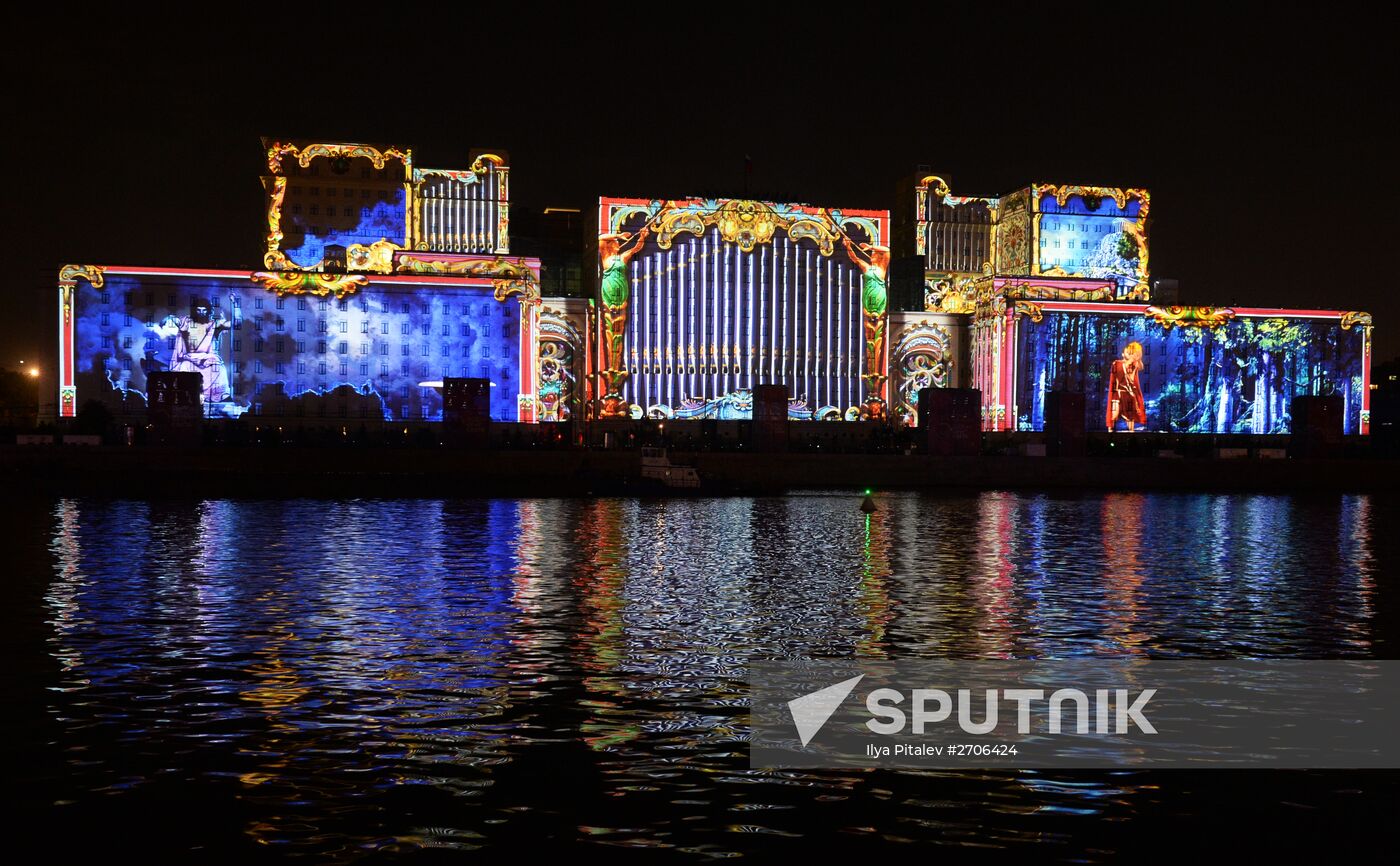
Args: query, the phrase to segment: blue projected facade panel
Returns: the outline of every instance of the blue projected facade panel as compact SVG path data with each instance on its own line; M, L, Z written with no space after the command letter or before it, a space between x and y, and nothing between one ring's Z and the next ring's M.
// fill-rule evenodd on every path
M101 288L80 282L75 295L75 365L78 406L95 398L131 411L143 410L149 372L186 370L204 375L203 405L207 417L237 417L245 414L312 419L441 420L442 398L434 383L446 377L481 377L491 380L491 413L494 420L513 421L518 418L521 307L516 295L498 302L490 285L447 286L377 281L342 299L304 295L279 296L250 282L246 275L169 274L137 275L109 273Z
M1150 195L1145 189L1041 184L1029 189L1035 212L1035 274L1051 276L1070 276L1114 280L1119 287L1118 296L1145 300L1148 296L1149 260L1147 229Z
M1057 390L1085 393L1087 430L1126 429L1129 419L1140 429L1164 432L1281 434L1290 432L1292 398L1313 395L1342 397L1345 433L1363 433L1365 335L1362 327L1343 328L1339 317L1297 317L1278 310L1269 315L1239 311L1214 327L1166 327L1137 308L1118 313L1043 310L1039 322L1025 316L1018 321L1015 342L1015 430L1043 430L1047 393ZM1118 413L1110 403L1118 390ZM1125 375L1123 365L1135 358Z
M313 269L322 264L327 246L336 245L347 247L357 244L368 246L385 239L403 247L405 227L405 193L401 187L384 190L346 189L344 197L328 197L304 204L298 201L287 207L283 220L285 237L283 252L298 268ZM289 194L308 190L321 188L308 185L304 187L289 187ZM379 198L372 200L355 197L357 193L373 193ZM326 187L327 192L335 187Z

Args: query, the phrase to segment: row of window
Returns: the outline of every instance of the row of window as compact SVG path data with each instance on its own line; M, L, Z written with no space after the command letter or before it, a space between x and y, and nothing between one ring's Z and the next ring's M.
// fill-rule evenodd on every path
M464 377L476 375L482 378L491 378L491 367L488 362L478 364L474 374L470 367L462 366L460 375ZM278 361L270 365L276 375L287 375L292 364ZM246 362L234 361L229 364L230 373L237 374L249 372ZM333 368L332 364L323 361L315 363L317 375L329 376ZM311 366L310 362L296 361L294 372L298 375L307 375ZM344 380L350 376L351 364L342 360L338 366L338 374ZM371 374L371 366L367 361L357 364L359 376L367 379ZM127 373L131 373L134 367L133 358L123 357L120 361L120 368ZM261 374L267 371L262 360L258 359L252 362L252 373ZM509 368L501 368L495 377L500 381L509 382L511 378ZM402 361L399 368L399 375L409 375L413 372L410 362ZM388 362L380 362L378 375L384 377L391 375ZM255 392L260 395L269 383L259 383L255 384ZM430 375L428 368L422 365L418 372L423 379ZM297 392L305 390L302 383L298 382L294 386ZM407 386L404 386L404 397L408 397Z
M381 201L388 201L388 191L383 189L374 190L368 189L359 189L359 197L363 200L369 200L372 196ZM314 186L305 188L293 185L289 190L290 195L297 197L304 191L311 197L320 197L322 188ZM336 187L327 187L325 193L327 197L336 197L338 192ZM354 198L355 189L345 189L343 197Z
M370 209L347 206L341 209L341 216L348 217L367 217ZM332 218L337 216L336 206L326 206L325 216ZM320 205L309 205L308 210L309 215L320 216ZM302 205L294 204L291 209L292 215L302 215ZM310 229L312 234L320 234L321 226L311 226Z
M475 322L478 336L487 337L492 336L492 328L490 320ZM319 333L326 334L331 333L331 322L324 320L317 320ZM465 337L472 336L472 324L462 322L459 326L460 336ZM513 323L507 322L502 325L502 335L506 337L514 337ZM451 337L451 323L443 322L440 329L440 336ZM347 334L349 322L344 319L335 323L339 333ZM297 319L296 332L307 332L307 319ZM111 313L102 313L100 317L101 326L111 326ZM123 314L123 327L130 327L134 326L134 318L129 314ZM365 334L371 333L370 321L366 320L360 323L360 333ZM406 322L401 324L400 331L403 336L411 335L411 324ZM259 333L263 331L263 322L259 320L252 320L252 330ZM422 336L431 336L431 325L424 323L419 328ZM285 327L285 320L278 318L274 324L276 331L281 332ZM381 322L380 333L387 336L390 332L389 322ZM234 323L234 330L241 330L243 322Z
M277 405L273 411L265 412L263 402L254 402L252 414L256 416L275 417L288 417L283 405ZM369 406L362 402L358 408L355 417L362 418L377 417L377 413L372 413ZM344 419L351 417L349 413L349 407L342 403L337 406L336 417ZM408 420L411 416L410 406L405 404L399 406L399 419ZM436 417L429 406L423 405L420 410L422 419L427 420ZM328 418L327 407L323 401L317 404L317 417ZM304 404L296 403L295 417L304 417L306 413Z
M310 299L303 297L295 297L297 310L309 310L314 301L319 311L329 311L332 301L326 298ZM501 317L507 315L508 305L486 300L475 305L477 314L485 316L489 313L493 305L499 308ZM352 303L360 312L367 313L371 311L368 299L358 298ZM171 293L166 296L166 306L173 308L181 308L181 301L177 294ZM343 298L334 302L340 312L349 312L352 304L351 299ZM267 298L257 295L253 300L253 309L264 310ZM155 292L145 292L144 305L152 308L156 303ZM135 292L123 292L123 301L126 306L133 306L135 302ZM224 297L214 294L207 298L215 309L220 308ZM419 312L423 315L434 315L432 305L419 303ZM108 305L112 303L112 292L105 291L100 294L100 303ZM287 297L275 297L275 309L282 310L286 308ZM463 304L459 306L461 316L473 315L472 305ZM403 314L410 314L413 308L409 302L401 302L399 312ZM442 314L451 315L451 304L442 304ZM383 313L392 313L391 304L384 304ZM236 303L243 301L235 296Z
M1079 224L1072 222L1068 222L1065 226L1065 231L1080 231L1088 234L1091 230L1090 223ZM1114 230L1114 226L1101 222L1097 222L1092 225L1092 232L1101 234ZM1059 220L1052 220L1049 224L1049 230L1056 231L1060 230L1061 226Z
M283 162L286 175L291 176L320 176L320 166L319 161L313 160L309 166L304 168L293 159L284 159ZM402 168L386 164L386 168L376 169L367 166L360 169L359 175L362 179L379 178L397 178L402 177Z
M492 346L488 343L481 345L480 357L486 359L493 358ZM123 349L133 349L135 344L133 335L122 336L121 345ZM111 350L114 346L113 337L105 334L101 339L101 348ZM283 354L287 350L283 340L273 340L274 354ZM359 356L371 355L371 343L362 341L359 345ZM254 339L253 344L253 353L262 353L266 347L263 339ZM325 341L316 341L316 354L327 354L329 344ZM344 355L349 354L349 341L338 342L337 354ZM441 344L439 353L440 357L451 357L451 344ZM389 343L379 343L378 354L382 356L390 355ZM295 350L297 354L306 354L306 341L296 341ZM410 344L405 343L400 345L400 354L405 357L411 354ZM431 357L430 344L422 344L420 354L424 357ZM234 339L232 348L235 353L242 352L242 340ZM465 356L473 355L468 346L462 345L459 354ZM173 350L175 345L175 337L167 338L167 349Z

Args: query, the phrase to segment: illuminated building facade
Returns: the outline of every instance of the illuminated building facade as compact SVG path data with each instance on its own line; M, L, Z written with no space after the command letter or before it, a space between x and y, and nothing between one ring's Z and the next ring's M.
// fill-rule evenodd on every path
M789 388L789 416L798 419L884 419L887 415L889 220L888 211L840 210L742 200L659 200L603 198L598 215L598 293L593 324L599 417L736 419L752 417L752 387L761 384L784 384Z
M1368 433L1371 316L1360 311L1157 306L1150 302L1148 227L1151 197L1148 190L1038 183L998 198L954 196L943 178L928 174L907 188L898 234L899 252L915 254L924 270L924 318L909 338L920 348L910 363L897 347L891 373L895 393L902 396L895 413L910 422L915 416L909 398L923 382L939 380L981 390L984 430L1031 431L1043 429L1046 395L1055 390L1084 392L1089 430L1143 429L1164 432L1277 434L1290 432L1290 404L1295 396L1324 395L1342 399L1346 433Z
M559 341L582 337L584 312L542 307L538 260L509 255L509 169L503 156L481 153L465 171L414 167L411 148L363 144L266 141L267 232L262 270L240 271L87 265L65 265L59 276L60 415L74 416L82 402L94 399L124 410L144 409L147 373L170 370L202 373L204 414L211 417L259 416L396 421L441 419L443 377L482 377L492 381L491 415L498 420L540 421L542 401L548 418L568 417L572 385L582 371L560 369L561 359L582 359L582 342L560 351Z
M600 199L596 216L551 208L536 233L553 237L588 231L587 262L564 242L547 244L557 265L551 298L542 296L540 258L511 255L510 165L502 154L476 153L465 170L416 166L410 148L392 145L265 140L266 234L260 269L244 271L74 264L62 267L58 280L59 414L70 418L90 399L128 415L144 411L148 374L164 371L198 372L205 415L397 422L441 419L443 378L489 378L493 419L528 422L621 418L744 419L752 417L754 386L787 385L790 419L916 423L918 390L930 386L978 388L985 431L1042 430L1047 396L1058 389L1085 393L1088 429L1288 433L1294 396L1339 396L1347 433L1368 433L1371 317L1360 311L1165 306L1150 296L1148 229L1151 199L1147 189L1034 184L999 197L958 196L935 174L908 183L893 225L889 211L837 209L736 199ZM922 300L901 304L890 295L895 262L917 264ZM596 274L596 286L579 287L580 274Z

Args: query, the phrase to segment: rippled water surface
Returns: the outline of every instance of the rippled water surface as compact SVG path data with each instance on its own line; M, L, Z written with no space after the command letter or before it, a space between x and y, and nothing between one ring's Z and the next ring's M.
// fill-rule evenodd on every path
M849 494L754 499L122 502L67 500L11 504L5 514L16 562L5 620L13 702L4 743L29 831L57 852L76 846L196 862L301 855L318 860L444 859L484 850L490 862L541 847L616 858L693 860L843 853L900 857L967 856L1097 862L1231 832L1251 846L1286 852L1323 839L1342 846L1380 838L1399 789L1396 773L753 771L746 758L745 664L754 657L1015 658L1097 655L1342 658L1395 656L1395 501L1364 496L1032 495L993 492L967 496L886 495L868 518Z

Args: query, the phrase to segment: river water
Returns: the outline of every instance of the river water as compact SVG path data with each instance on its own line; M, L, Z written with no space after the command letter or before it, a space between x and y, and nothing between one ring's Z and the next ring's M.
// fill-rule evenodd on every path
M751 658L1395 657L1398 501L1381 497L1115 494L1042 495L989 492L951 496L889 494L868 517L849 493L718 499L12 501L4 509L13 566L2 640L10 662L5 748L23 825L51 851L141 852L154 859L202 862L304 856L310 861L431 861L484 853L489 861L539 850L631 860L837 855L1102 862L1199 844L1207 854L1226 837L1275 854L1345 847L1386 839L1400 774L1389 772L751 771L747 757L746 665Z

